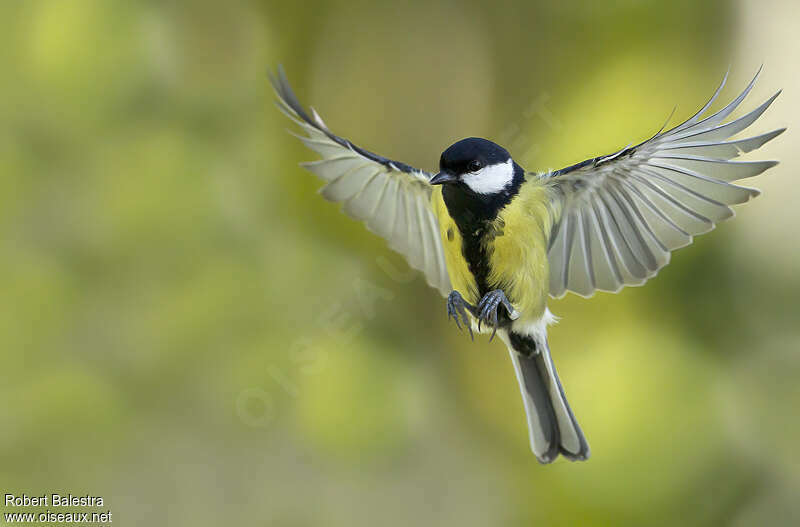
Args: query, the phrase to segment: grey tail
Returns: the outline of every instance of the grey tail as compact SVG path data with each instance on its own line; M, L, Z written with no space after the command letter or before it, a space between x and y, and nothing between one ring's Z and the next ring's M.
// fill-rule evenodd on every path
M510 331L502 336L508 347L522 394L528 423L531 449L540 463L546 464L554 461L560 454L572 461L589 459L590 450L584 435L568 403L551 358L546 336L540 338L520 334Z

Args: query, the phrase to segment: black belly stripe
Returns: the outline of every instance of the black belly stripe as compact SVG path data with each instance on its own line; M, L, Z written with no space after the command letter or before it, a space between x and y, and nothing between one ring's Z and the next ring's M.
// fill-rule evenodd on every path
M474 276L480 299L488 293L497 289L503 289L501 284L491 283L488 278L490 267L490 250L487 250L487 246L491 247L494 239L498 236L502 236L503 232L492 225L472 232L472 234L466 236L462 233L463 241L462 252L467 262L470 271ZM499 308L497 312L500 327L508 327L512 322L505 308Z
M462 253L467 262L470 271L475 279L479 294L481 297L491 290L488 281L488 277L490 269L490 264L488 254L484 241L485 233L485 228L480 228L470 233L466 233L462 232Z
M513 180L508 187L494 194L477 194L462 183L445 185L442 191L444 202L462 237L462 253L475 280L480 296L499 288L499 284L489 284L488 279L490 268L489 255L494 238L503 235L502 226L498 229L496 220L499 213L517 195L524 180L524 170L515 163Z

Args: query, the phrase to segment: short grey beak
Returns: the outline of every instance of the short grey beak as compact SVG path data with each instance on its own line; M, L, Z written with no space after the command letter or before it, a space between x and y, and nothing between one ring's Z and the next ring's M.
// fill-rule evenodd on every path
M440 172L433 177L430 181L430 185L437 185L455 181L458 179L453 175L447 172Z

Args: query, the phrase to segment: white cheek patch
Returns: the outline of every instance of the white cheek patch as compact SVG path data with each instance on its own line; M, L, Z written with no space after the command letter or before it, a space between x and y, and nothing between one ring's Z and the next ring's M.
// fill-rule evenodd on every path
M469 173L462 176L461 180L473 191L480 194L491 194L499 192L512 183L514 172L513 161L510 159L504 163L487 166L475 173Z

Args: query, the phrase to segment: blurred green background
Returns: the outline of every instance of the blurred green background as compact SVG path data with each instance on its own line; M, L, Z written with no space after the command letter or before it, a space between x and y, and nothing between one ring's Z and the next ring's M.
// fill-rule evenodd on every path
M649 137L678 103L675 123L705 103L730 63L733 75L722 99L735 96L762 62L765 73L744 107L752 108L780 87L787 91L752 129L758 133L797 123L800 112L796 5L791 1L520 1L492 5L470 2L217 2L94 0L32 0L0 3L0 401L0 491L102 495L121 525L459 525L691 525L796 525L800 516L799 323L800 261L796 128L755 155L783 163L751 183L765 193L710 235L700 237L644 288L550 302L561 323L551 329L551 344L567 393L593 449L588 463L539 466L529 449L521 400L503 344L470 340L446 322L444 301L377 238L314 193L322 184L297 164L315 157L284 131L292 125L275 109L266 71L282 62L300 98L320 111L332 129L367 148L430 170L445 146L467 135L485 136L504 144L529 170L561 167Z

